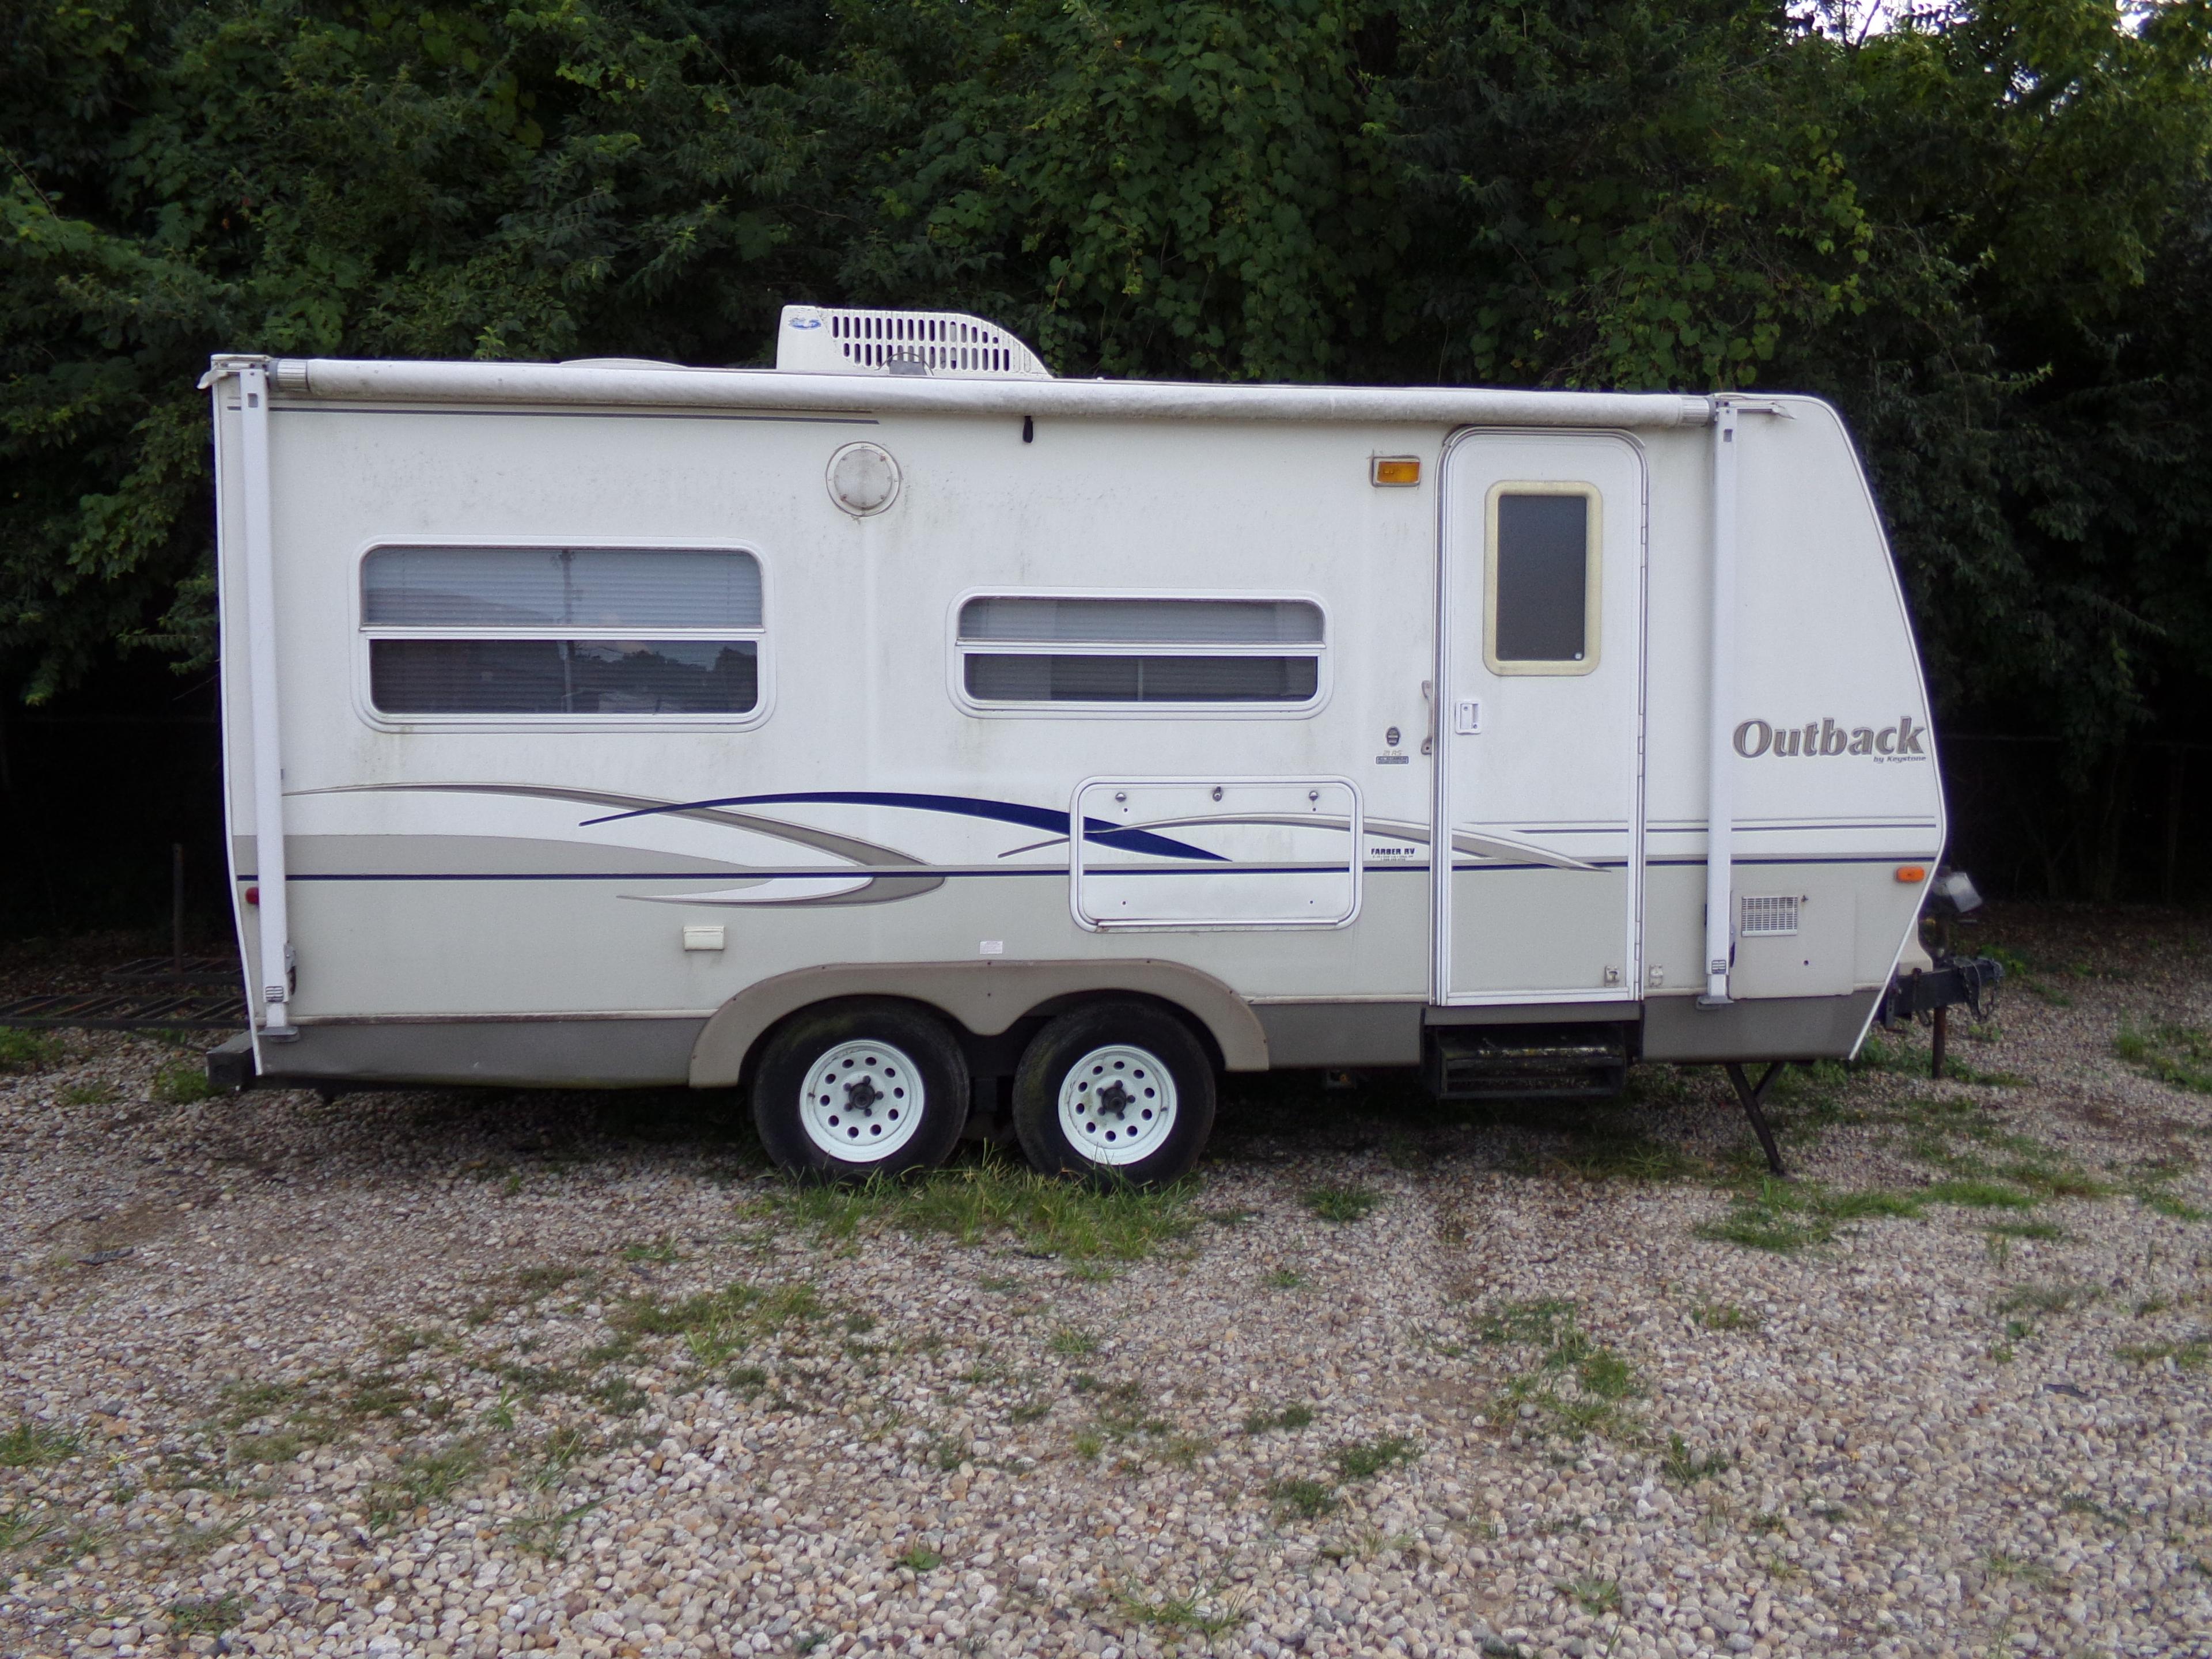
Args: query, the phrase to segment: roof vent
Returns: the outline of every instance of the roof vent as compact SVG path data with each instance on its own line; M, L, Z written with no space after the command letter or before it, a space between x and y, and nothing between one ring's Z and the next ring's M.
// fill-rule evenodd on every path
M778 370L819 373L884 373L957 378L1053 378L1036 355L1012 334L981 319L958 313L789 306L782 311L776 362Z

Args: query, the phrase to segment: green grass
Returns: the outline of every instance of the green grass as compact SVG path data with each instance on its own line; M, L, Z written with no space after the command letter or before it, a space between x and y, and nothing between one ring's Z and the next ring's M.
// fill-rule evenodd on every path
M168 1611L171 1634L181 1638L195 1636L217 1636L239 1626L244 1615L240 1597L231 1595L212 1599L181 1601L172 1605Z
M1162 1630L1193 1632L1208 1642L1240 1621L1237 1613L1224 1609L1207 1613L1206 1601L1196 1592L1184 1595L1150 1599L1132 1589L1117 1593L1115 1600L1124 1616L1135 1622Z
M2200 1027L2164 1024L2148 1028L2124 1027L2114 1038L2113 1048L2118 1057L2164 1083L2194 1092L2212 1093L2212 1033Z
M1077 1449L1086 1457L1095 1457L1108 1440L1119 1443L1139 1441L1146 1449L1164 1449L1171 1459L1180 1459L1179 1449L1200 1443L1178 1433L1174 1424L1153 1412L1144 1385L1132 1379L1108 1384L1087 1374L1079 1374L1071 1381L1074 1393L1091 1399L1093 1419L1075 1433Z
M562 1535L568 1526L605 1504L605 1498L594 1498L555 1512L526 1514L505 1523L502 1528L526 1553L550 1557L559 1550Z
M1051 1352L1066 1358L1081 1358L1095 1352L1100 1346L1099 1339L1094 1334L1073 1328L1061 1328L1048 1340L1048 1346Z
M51 1535L56 1529L52 1511L43 1507L36 1510L19 1508L0 1512L0 1554L27 1547Z
M619 1334L634 1337L681 1336L692 1356L702 1365L719 1365L761 1338L823 1317L830 1310L814 1285L801 1281L763 1288L737 1281L718 1291L706 1292L672 1303L648 1297L630 1298L610 1319Z
M1561 1330L1573 1326L1577 1304L1568 1300L1540 1300L1508 1303L1486 1315L1477 1326L1477 1334L1485 1342L1552 1345Z
M2052 1242L2062 1241L2069 1237L2063 1227L2047 1222L2027 1220L2024 1221L1996 1221L1987 1224L1984 1231L1992 1237Z
M542 1492L557 1487L568 1474L590 1452L590 1443L584 1431L575 1426L565 1426L550 1431L538 1445L536 1462L522 1477L526 1484Z
M1707 1329L1723 1332L1755 1331L1761 1328L1762 1322L1759 1316L1732 1304L1700 1304L1693 1312L1697 1322Z
M848 1187L793 1183L770 1194L758 1207L811 1226L827 1241L845 1244L864 1232L886 1228L918 1235L944 1235L970 1246L1009 1235L1024 1249L1076 1261L1140 1260L1190 1237L1200 1218L1194 1205L1198 1186L1188 1181L1158 1188L1106 1188L1054 1179L994 1159L985 1164L903 1179L880 1177Z
M897 1564L919 1576L932 1571L942 1565L943 1558L938 1552L917 1546L897 1558Z
M2018 1088L2029 1086L2031 1080L2016 1073L1978 1068L1960 1059L1954 1050L1947 1053L1944 1071L1944 1080L1978 1086L2001 1088Z
M1790 1254L1830 1240L1833 1229L1819 1220L1790 1216L1774 1206L1740 1200L1722 1218L1698 1224L1693 1231L1699 1238L1778 1254Z
M2168 1157L2128 1165L2121 1174L2121 1188L2148 1209L2175 1219L2199 1222L2212 1218L2212 1213L2172 1192L2169 1186L2193 1167L2191 1160Z
M111 1085L101 1083L76 1083L66 1085L58 1091L56 1097L58 1104L65 1107L82 1107L110 1104L118 1099L117 1090Z
M2160 1342L2124 1345L2113 1350L2117 1358L2138 1364L2155 1364L2171 1359L2178 1368L2186 1370L2203 1370L2212 1362L2212 1334L2203 1334L2180 1342Z
M1270 1482L1263 1492L1282 1514L1309 1519L1318 1518L1338 1508L1338 1500L1329 1486L1319 1480L1309 1478L1285 1478Z
M1919 1192L1879 1189L1833 1190L1810 1181L1789 1182L1762 1176L1754 1186L1738 1193L1726 1214L1696 1227L1697 1237L1777 1254L1787 1254L1831 1242L1838 1225L1868 1220L1915 1218L1923 1213L1927 1194Z
M1693 1452L1679 1433L1669 1433L1668 1449L1662 1459L1662 1468L1669 1479L1684 1485L1692 1485L1724 1472L1730 1467L1730 1459L1717 1451Z
M483 1457L480 1448L473 1442L462 1442L432 1453L417 1454L401 1462L391 1480L371 1489L366 1512L371 1531L385 1531L410 1512L450 1497L483 1468Z
M516 1289L526 1297L533 1299L550 1294L582 1277L580 1269L562 1264L547 1263L525 1267L516 1271L513 1276Z
M1545 1172L1571 1176L1585 1181L1657 1184L1677 1182L1710 1172L1708 1164L1677 1146L1653 1138L1637 1118L1620 1109L1601 1108L1577 1121L1564 1145L1547 1153L1541 1162ZM1680 1089L1679 1079L1646 1078L1632 1072L1631 1098L1647 1097L1670 1084Z
M204 1060L180 1060L164 1064L155 1071L151 1087L152 1098L167 1104L179 1105L194 1103L211 1098L215 1091L206 1074Z
M24 1419L0 1437L0 1468L40 1468L59 1462L80 1451L82 1442L78 1435L33 1419Z
M1304 1274L1288 1268L1281 1268L1271 1272L1263 1277L1262 1284L1268 1288L1280 1290L1292 1290L1303 1287L1309 1282Z
M1577 1323L1573 1302L1548 1299L1503 1304L1479 1321L1476 1334L1486 1343L1534 1351L1534 1365L1509 1377L1502 1392L1491 1402L1490 1415L1502 1426L1520 1420L1522 1407L1532 1407L1543 1430L1577 1438L1587 1433L1621 1434L1632 1427L1624 1403L1644 1392L1641 1379L1623 1356L1593 1341Z
M1310 1407L1302 1403L1294 1403L1273 1412L1261 1408L1246 1414L1242 1425L1247 1435L1256 1435L1279 1431L1294 1431L1309 1427L1315 1419L1315 1414Z
M1420 1449L1406 1437L1393 1435L1345 1444L1332 1455L1340 1476L1346 1482L1370 1479L1387 1470L1412 1462L1420 1455Z
M2049 1315L2063 1312L2101 1299L2106 1293L2100 1285L2070 1283L2043 1285L2023 1285L2012 1287L1996 1300L1993 1310L2001 1315L2027 1311Z
M21 1028L0 1026L0 1073L34 1072L61 1062L65 1052L61 1039L40 1031Z
M1571 1580L1559 1581L1553 1588L1573 1601L1583 1612L1595 1617L1618 1614L1622 1608L1622 1596L1618 1581L1583 1574Z
M1324 1184L1310 1188L1301 1197L1306 1209L1319 1219L1337 1224L1352 1224L1363 1219L1382 1202L1382 1196L1361 1186L1344 1184Z

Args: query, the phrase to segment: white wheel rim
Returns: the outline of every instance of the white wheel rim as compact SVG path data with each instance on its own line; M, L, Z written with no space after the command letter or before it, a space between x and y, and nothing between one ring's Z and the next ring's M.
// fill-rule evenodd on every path
M874 1163L892 1156L910 1140L920 1127L927 1096L918 1067L905 1052L887 1043L857 1041L840 1043L823 1054L808 1071L801 1098L801 1122L814 1146L848 1163Z
M1171 1133L1177 1116L1177 1093L1169 1069L1154 1054L1133 1045L1114 1044L1094 1049L1078 1060L1064 1076L1059 1096L1059 1121L1067 1141L1080 1155L1094 1164L1118 1166L1138 1162L1155 1152Z

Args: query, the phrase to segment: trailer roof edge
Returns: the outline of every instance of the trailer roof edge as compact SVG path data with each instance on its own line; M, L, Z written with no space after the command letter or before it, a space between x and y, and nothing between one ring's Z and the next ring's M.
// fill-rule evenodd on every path
M271 380L282 397L346 401L767 410L805 412L1003 415L1121 420L1334 422L1436 425L1660 428L1708 425L1713 418L1713 400L1695 395L1467 388L1225 385L1121 380L959 380L765 370L493 362L428 362L284 358L271 365Z

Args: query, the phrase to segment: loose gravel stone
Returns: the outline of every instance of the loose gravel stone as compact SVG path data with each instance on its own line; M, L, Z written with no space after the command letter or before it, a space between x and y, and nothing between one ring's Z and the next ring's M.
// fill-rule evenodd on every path
M1390 1076L1337 1091L1302 1078L1234 1081L1194 1194L1154 1201L1150 1252L1126 1261L1046 1225L933 1231L917 1206L810 1197L768 1176L727 1099L490 1091L274 1092L179 1103L179 1048L143 1036L71 1033L0 1093L0 1653L468 1656L1068 1655L1700 1659L1717 1655L2212 1655L2212 1188L2203 1166L2212 1103L2117 1056L2119 1032L2212 1025L2212 966L2186 921L2166 914L2012 909L1986 929L2026 957L1993 1025L1954 1036L1973 1081L1932 1083L1897 1064L1792 1079L1775 1103L1796 1181L1765 1185L1741 1120L1710 1072L1651 1073L1624 1105L1439 1106Z

